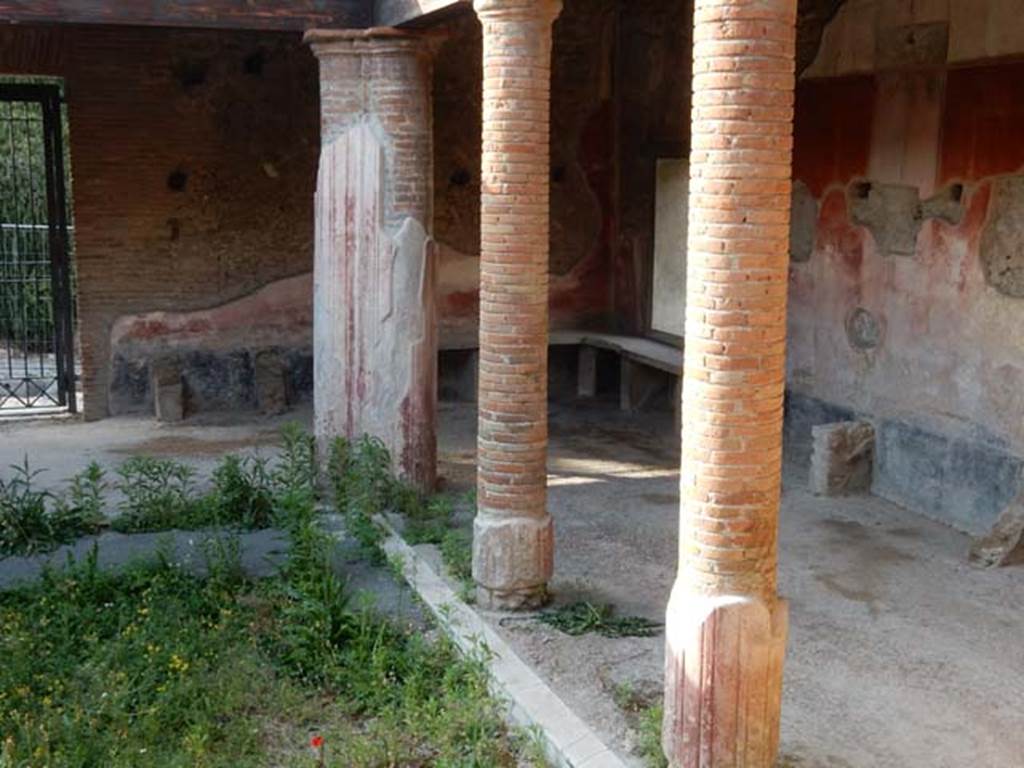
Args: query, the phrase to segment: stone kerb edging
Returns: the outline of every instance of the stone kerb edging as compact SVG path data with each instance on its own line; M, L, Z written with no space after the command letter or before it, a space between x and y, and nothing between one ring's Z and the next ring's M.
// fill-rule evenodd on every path
M384 516L378 516L373 519L387 534L382 546L387 555L400 569L404 578L429 609L443 629L464 654L482 655L489 675L492 693L509 704L509 720L515 725L538 733L547 757L557 768L627 768L626 764L599 738L515 652L476 611L466 604L424 558L405 542Z

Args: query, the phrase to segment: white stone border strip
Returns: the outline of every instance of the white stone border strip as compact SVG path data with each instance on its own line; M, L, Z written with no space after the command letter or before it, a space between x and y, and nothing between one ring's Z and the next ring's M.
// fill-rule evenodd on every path
M388 533L382 547L392 561L398 563L405 579L434 615L441 626L464 653L477 655L483 646L486 650L485 662L490 675L492 693L508 702L510 719L514 725L539 733L547 759L559 768L628 768L625 764L557 695L472 608L460 599L444 579L411 547L406 543L382 515L374 519Z

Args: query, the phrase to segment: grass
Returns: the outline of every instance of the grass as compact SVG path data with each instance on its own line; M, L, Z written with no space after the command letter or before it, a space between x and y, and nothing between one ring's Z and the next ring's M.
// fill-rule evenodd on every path
M415 767L480 768L541 764L531 739L506 727L502 705L489 696L482 660L462 657L446 639L434 640L358 606L336 570L336 542L320 529L307 440L295 433L291 452L274 468L232 461L215 486L217 508L243 510L253 522L271 520L284 528L290 540L287 561L273 578L250 581L241 570L237 534L225 531L206 549L207 576L201 579L186 572L164 551L155 561L112 573L98 568L96 553L60 571L48 571L39 583L0 595L0 767L209 768L319 765L310 749L311 736L321 739L325 765L337 768ZM344 482L338 478L348 514L372 515L373 506L389 502L379 446L367 441L351 453ZM146 491L137 498L155 510L155 498L188 499L191 477L168 468L145 467Z
M103 470L94 463L72 478L64 494L58 495L38 488L37 479L46 470L32 469L27 456L21 465L12 465L10 478L5 480L0 476L0 557L15 555L28 555L50 551L61 545L97 531L103 522L102 495L106 487Z
M463 600L472 601L475 587L472 578L472 533L458 526L455 517L455 504L451 497L441 495L426 499L414 489L395 479L391 474L390 461L386 448L376 439L365 437L353 444L342 437L332 442L328 473L335 503L346 519L346 527L360 543L365 553L379 563L383 558L380 549L384 534L373 521L374 516L388 510L399 512L405 519L403 537L409 545L430 544L438 546L443 560L450 573L461 584ZM475 508L475 498L470 494L464 501Z
M664 755L662 743L662 724L664 709L660 704L645 709L638 713L637 719L638 737L638 751L646 766L650 768L668 768L668 762Z
M109 510L104 493L112 488L120 492L122 499L110 524L116 530L127 533L222 527L256 531L280 524L275 511L280 505L277 496L281 490L298 486L315 487L316 471L312 438L292 424L282 430L280 457L274 462L255 456L225 456L213 472L211 491L201 495L196 488L196 469L172 459L132 456L117 468L115 481L110 483L104 470L95 462L69 480L65 490L59 494L39 488L39 478L46 470L32 468L27 458L22 464L10 467L10 479L0 478L0 556L42 554L107 526Z
M543 612L539 616L540 621L571 636L577 636L592 633L611 638L634 637L652 637L660 632L662 625L644 618L632 616L616 617L612 605L597 605L587 602L578 602Z
M668 763L664 755L662 743L662 724L665 707L660 703L652 704L649 697L643 695L628 683L621 683L613 688L611 692L615 704L624 712L637 734L637 741L635 750L647 768L668 768Z

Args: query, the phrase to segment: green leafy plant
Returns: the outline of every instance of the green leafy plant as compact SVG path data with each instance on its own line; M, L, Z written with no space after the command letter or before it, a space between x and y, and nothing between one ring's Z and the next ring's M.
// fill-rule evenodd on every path
M442 559L450 574L456 579L460 581L463 587L463 599L470 599L474 590L474 584L472 574L472 535L470 531L459 529L447 531L440 544Z
M317 480L317 473L315 444L314 437L297 424L291 423L284 426L281 431L281 453L273 474L273 481L279 489L303 490L315 495Z
M268 468L268 460L259 457L231 455L224 457L213 473L213 489L208 498L208 506L217 521L225 525L236 525L247 530L257 530L271 527L275 520L275 484Z
M113 523L117 530L128 532L168 530L176 527L187 528L209 517L209 512L196 496L194 484L195 470L187 465L168 459L161 459L138 455L129 459L122 464L118 471L120 478L117 486L124 497L120 507L121 514Z
M308 724L316 722L332 768L398 765L500 767L543 765L542 757L533 758L528 739L507 729L501 704L489 695L481 658L464 658L448 640L428 641L419 629L400 628L368 610L355 610L339 566L336 540L321 528L315 498L308 481L272 482L275 518L290 540L287 561L275 576L257 584L243 574L237 535L220 533L204 545L206 577L192 576L175 563L172 551L161 548L155 561L114 573L99 569L97 552L61 571L47 571L39 584L0 594L0 735L0 765L78 765L228 768L307 764ZM189 508L192 476L172 463L139 460L121 468L128 509L145 511L166 505ZM374 441L361 441L345 469L344 487L351 509L364 516L392 499L385 452ZM262 476L232 462L210 496L224 492L246 510L253 485L266 491ZM77 499L101 498L102 477L93 472L83 478ZM16 497L38 508L32 473L26 464Z
M344 438L336 438L331 444L328 473L337 508L345 519L348 532L358 541L363 551L373 562L380 563L384 561L379 546L384 536L372 518L386 509L393 496L395 485L390 473L391 461L388 451L380 440L365 435L354 445Z
M565 606L542 612L539 617L540 621L569 635L578 636L589 633L596 633L606 637L616 638L623 637L650 637L658 634L662 625L644 618L635 616L615 617L613 607L607 604L598 606L588 602L577 602Z
M426 543L441 545L449 533L453 523L454 509L451 499L445 496L436 496L427 503L407 504L404 513L406 521L403 536L407 542L412 545Z
M0 477L0 556L29 555L50 551L81 536L97 532L104 522L103 510L104 471L95 463L71 479L68 491L59 496L38 487L36 481L45 470L32 469L26 456L22 464L10 466L11 476L8 480Z
M65 493L56 499L55 515L63 529L73 536L98 532L105 522L105 493L107 489L106 472L97 462L93 461L82 471L73 476Z
M7 481L0 477L0 554L31 554L49 549L61 539L60 533L48 508L53 501L52 493L36 488L35 481L44 470L32 470L26 456L22 465L11 465L12 476Z
M668 762L664 755L662 744L662 723L664 712L663 706L657 705L648 708L639 713L637 722L638 730L638 751L645 764L649 768L668 768Z

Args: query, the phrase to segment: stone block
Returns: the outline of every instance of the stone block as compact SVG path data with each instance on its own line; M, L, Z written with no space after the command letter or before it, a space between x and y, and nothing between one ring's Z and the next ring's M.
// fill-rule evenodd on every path
M155 409L155 414L158 421L171 423L183 421L184 417L184 386L182 378L180 365L178 360L164 359L158 360L151 364L151 384Z
M974 535L983 535L990 531L1000 515L1020 493L1024 459L1009 452L992 437L981 434L971 436L957 435L897 419L877 421L874 481L871 489L875 495Z
M970 559L972 563L986 567L1024 564L1024 496L1019 496L1004 511L989 534L975 540L970 551Z
M257 405L260 411L266 415L277 415L285 412L288 407L285 367L279 354L272 350L266 350L256 353L254 359L254 383Z
M875 432L872 424L860 420L819 425L812 428L812 451L810 475L811 490L818 495L835 496L867 491L871 488L874 454Z

